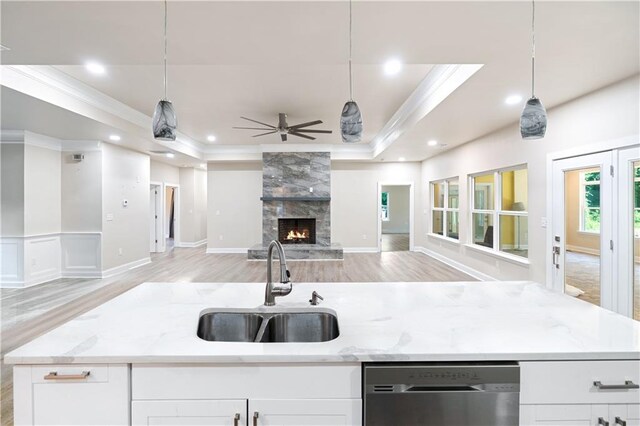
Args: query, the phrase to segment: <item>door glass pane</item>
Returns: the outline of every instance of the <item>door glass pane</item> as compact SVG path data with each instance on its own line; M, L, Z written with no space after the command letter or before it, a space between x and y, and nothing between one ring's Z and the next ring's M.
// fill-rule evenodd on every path
M565 172L565 240L564 272L565 293L600 306L601 296L600 224L600 168L587 168Z
M455 239L459 239L458 227L459 217L459 213L456 211L447 211L447 237Z
M528 257L528 219L526 216L500 215L500 250L507 253L523 257Z
M459 208L459 185L458 180L452 180L448 182L448 208L455 208L455 209Z
M432 231L434 234L443 235L443 211L433 211L432 221Z
M474 208L481 210L494 210L494 204L493 197L494 191L494 173L474 177Z
M481 213L473 213L473 243L490 248L494 248L493 233L493 214Z
M521 169L519 170L501 172L502 182L502 202L501 209L507 211L528 211L527 186L528 182L527 177L527 169Z
M444 182L440 182L438 183L434 183L432 184L433 192L433 207L440 207L440 208L444 207Z
M633 292L633 318L640 321L640 161L636 161L633 166L634 170L633 176L634 180L633 192L634 202L633 200L634 213L633 217L634 223L634 246Z

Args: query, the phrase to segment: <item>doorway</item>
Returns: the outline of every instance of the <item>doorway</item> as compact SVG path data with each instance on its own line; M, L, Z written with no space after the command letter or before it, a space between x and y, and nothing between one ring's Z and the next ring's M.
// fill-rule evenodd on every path
M151 183L150 188L150 220L149 218L150 227L149 231L150 237L150 252L153 253L164 251L163 238L163 230L162 223L163 225L162 192L162 184L158 183Z
M179 185L173 184L165 183L165 201L164 216L165 218L163 231L164 233L166 251L169 251L180 245L179 222L180 209L179 196Z
M413 183L380 183L378 190L378 250L382 252L388 252L409 251L413 249Z
M627 149L617 149L556 160L552 162L551 202L551 281L554 289L588 302L640 320L640 260L638 256L640 235L640 150L635 147Z

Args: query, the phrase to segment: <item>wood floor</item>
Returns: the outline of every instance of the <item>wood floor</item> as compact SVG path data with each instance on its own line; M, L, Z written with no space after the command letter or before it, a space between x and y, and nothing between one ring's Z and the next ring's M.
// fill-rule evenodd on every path
M382 241L381 250L384 252L405 251L409 251L410 247L410 234L382 234Z
M2 326L0 340L0 351L2 356L32 339L144 282L201 282L254 282L258 285L265 283L265 261L246 261L246 254L204 254L204 248L177 248L165 253L152 255L152 263L108 279L62 279L26 289L0 289L2 308ZM296 282L319 282L474 281L471 277L432 258L420 253L404 251L360 254L346 253L344 261L288 261L294 287ZM13 425L12 400L12 369L3 363L1 369L1 426Z

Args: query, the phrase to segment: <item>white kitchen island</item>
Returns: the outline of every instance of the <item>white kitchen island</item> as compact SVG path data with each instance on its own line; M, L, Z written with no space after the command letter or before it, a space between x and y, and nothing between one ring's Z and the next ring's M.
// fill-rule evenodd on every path
M14 366L15 424L126 424L303 425L308 424L357 425L362 423L362 362L517 361L521 369L520 422L524 425L597 425L599 421L626 421L628 426L640 424L640 392L636 389L600 390L593 382L611 385L640 382L640 323L528 282L463 282L459 283L295 283L291 295L277 299L277 308L323 309L334 311L339 321L339 337L324 343L245 343L205 341L196 336L199 314L207 308L260 308L264 299L264 284L145 283L17 349L4 358ZM326 299L317 308L307 303L314 289Z

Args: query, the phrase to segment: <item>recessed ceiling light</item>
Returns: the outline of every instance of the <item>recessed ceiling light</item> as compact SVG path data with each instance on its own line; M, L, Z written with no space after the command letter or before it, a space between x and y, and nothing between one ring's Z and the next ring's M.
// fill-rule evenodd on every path
M216 140L216 136L214 135L208 135L207 137L207 141L211 142L215 142Z
M438 144L439 143L435 140L430 140L427 142L428 146L437 146Z
M399 60L395 59L389 59L384 65L384 71L386 75L390 76L398 74L402 69L402 64Z
M517 94L513 95L508 96L505 100L505 103L508 105L514 105L519 104L522 100L522 96Z
M95 62L91 61L93 62L87 62L85 65L86 69L90 72L97 75L101 75L106 73L106 69L102 64Z
M399 157L398 161L403 162L405 161L405 157Z
M169 152L165 154L167 158L173 158L176 156L174 155L176 154Z
M113 134L109 136L109 139L112 141L120 141L121 139L122 138L118 135Z

